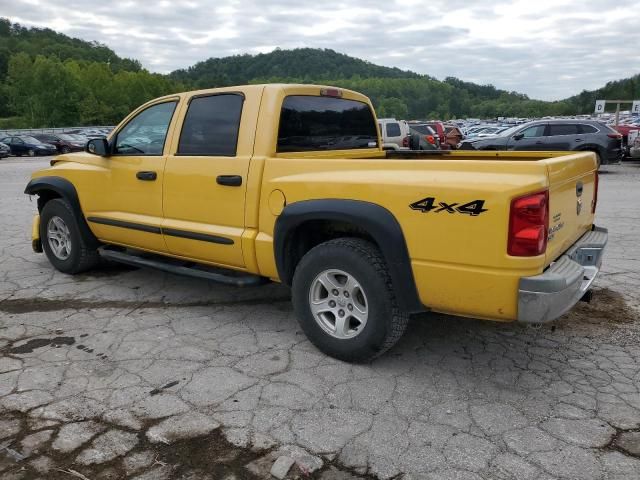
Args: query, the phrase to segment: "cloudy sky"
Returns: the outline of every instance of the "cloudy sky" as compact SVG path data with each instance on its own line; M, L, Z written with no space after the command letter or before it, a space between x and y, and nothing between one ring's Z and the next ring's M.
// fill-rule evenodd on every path
M525 93L532 97L549 100L563 98L587 89L598 88L610 80L627 77L640 72L640 2L636 0L442 0L366 0L222 0L118 1L72 0L0 0L0 15L27 26L48 27L72 36L105 43L119 55L138 59L150 71L165 72L189 66L205 58L300 47L329 48L379 64L413 70L441 79L448 76Z

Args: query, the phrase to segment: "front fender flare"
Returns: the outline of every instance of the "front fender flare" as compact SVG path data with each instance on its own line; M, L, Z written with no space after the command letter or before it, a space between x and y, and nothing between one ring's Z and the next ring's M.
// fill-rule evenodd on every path
M83 214L76 189L70 181L64 178L55 176L43 176L31 180L26 187L24 193L28 195L38 195L39 197L46 192L54 192L56 196L62 198L68 202L78 223L81 232L85 240L89 242L95 246L99 245L99 242L91 231ZM41 207L39 202L39 209Z
M370 202L342 199L321 199L296 202L286 206L276 221L274 235L275 258L280 281L287 285L292 283L295 266L287 252L287 243L297 228L305 222L314 220L346 222L367 232L378 245L387 264L397 299L403 310L412 313L427 310L419 300L412 269L409 254L401 227L394 215L384 207Z

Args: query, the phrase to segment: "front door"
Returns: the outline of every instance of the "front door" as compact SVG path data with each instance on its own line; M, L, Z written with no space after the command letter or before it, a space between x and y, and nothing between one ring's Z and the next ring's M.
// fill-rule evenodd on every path
M166 158L163 151L168 130L178 101L175 99L154 104L143 109L134 115L115 135L112 141L112 155L103 159L104 170L94 177L92 209L84 212L95 235L103 241L162 253L167 251L161 231L163 213L162 202L163 175Z
M546 150L545 141L545 132L546 124L539 124L524 129L516 133L508 140L507 149L512 150L537 151Z
M192 97L187 105L182 125L174 136L173 153L167 157L164 181L164 213L163 234L169 252L174 255L230 267L242 269L245 265L242 250L242 237L245 226L245 198L250 160L253 152L253 140L261 92L252 90L244 94L232 91Z

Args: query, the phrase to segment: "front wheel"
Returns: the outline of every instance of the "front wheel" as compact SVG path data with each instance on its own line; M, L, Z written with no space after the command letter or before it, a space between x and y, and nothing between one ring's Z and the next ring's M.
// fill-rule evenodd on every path
M70 147L66 146L62 146L61 151L62 154L66 154L70 153L71 150Z
M386 264L379 250L372 243L356 238L342 238L329 241L316 246L303 257L296 269L293 281L292 298L299 324L311 342L324 353L338 359L351 362L367 362L387 351L396 343L405 331L409 315L399 309Z
M34 157L35 155L35 151L33 149L29 149L27 152L28 156L30 157Z
M89 246L87 241L83 237L71 207L67 202L61 199L53 199L46 203L41 212L40 225L40 237L43 249L51 264L59 271L69 274L75 274L88 270L98 264L100 257L96 249Z

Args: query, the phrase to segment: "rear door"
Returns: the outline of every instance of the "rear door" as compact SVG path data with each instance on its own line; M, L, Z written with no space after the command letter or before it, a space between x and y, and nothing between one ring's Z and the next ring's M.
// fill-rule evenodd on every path
M163 233L168 250L172 254L219 265L240 268L245 266L242 249L242 238L245 227L244 215L249 165L253 151L253 143L262 89L247 89L244 93L232 90L190 97L181 126L177 127L171 154L167 158L164 181L164 210Z
M547 135L545 141L547 150L557 150L561 151L568 150L572 150L584 142L585 135L580 133L578 125L574 123L550 123Z

